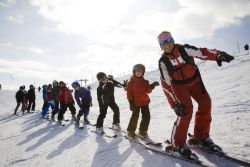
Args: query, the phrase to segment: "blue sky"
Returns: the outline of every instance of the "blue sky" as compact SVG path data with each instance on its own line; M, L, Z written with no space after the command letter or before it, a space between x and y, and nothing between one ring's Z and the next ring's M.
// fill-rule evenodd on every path
M83 0L0 0L0 83L6 87L17 88L21 85L50 83L54 80L63 80L69 83L77 79L84 78L94 81L97 72L102 71L116 76L130 73L134 64L139 63L144 63L148 71L157 69L158 60L161 53L156 37L161 31L166 30L171 31L177 43L187 43L202 47L215 48L226 51L232 54L238 52L237 43L238 40L242 50L245 43L250 43L249 35L250 23L250 0L212 0L208 1L204 0L180 0L176 1L168 0L128 0L124 1L114 0L90 0L92 1Z

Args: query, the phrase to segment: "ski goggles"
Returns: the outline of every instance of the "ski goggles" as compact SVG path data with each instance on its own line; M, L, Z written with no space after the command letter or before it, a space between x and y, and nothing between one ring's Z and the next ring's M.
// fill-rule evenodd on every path
M174 42L174 39L172 38L168 38L165 40L160 42L160 46L162 46L168 43L170 43Z

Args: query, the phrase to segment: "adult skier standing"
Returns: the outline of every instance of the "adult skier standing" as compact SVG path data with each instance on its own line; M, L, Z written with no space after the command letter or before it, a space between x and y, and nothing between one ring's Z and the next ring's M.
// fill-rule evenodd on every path
M179 152L180 154L188 156L191 154L191 150L186 146L187 133L193 111L193 106L191 98L193 98L198 104L198 110L195 116L195 123L193 137L188 142L188 144L199 144L205 146L212 146L214 144L209 134L210 133L211 113L211 99L202 81L200 73L198 68L194 61L194 58L198 58L202 60L208 60L217 61L218 66L222 66L222 62L229 62L235 58L225 52L214 49L213 51L206 48L199 48L185 44L186 45L175 44L174 40L170 32L164 31L158 35L158 41L162 50L164 51L159 61L161 85L171 107L177 115L177 119L173 127L171 137L171 145L165 149L172 149Z

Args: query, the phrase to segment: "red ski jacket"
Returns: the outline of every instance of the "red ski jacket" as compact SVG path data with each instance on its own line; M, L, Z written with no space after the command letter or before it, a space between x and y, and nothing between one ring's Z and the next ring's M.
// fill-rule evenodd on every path
M61 89L60 87L59 96L59 102L62 104L70 104L74 102L74 101L71 91L66 87L62 87Z
M150 100L148 94L152 92L152 88L150 86L149 81L144 79L143 77L139 78L133 76L129 81L127 87L127 98L129 101L132 100L136 106L144 106L149 104Z
M168 54L168 55L164 53L163 54L159 61L159 68L161 76L161 84L164 92L172 108L176 99L174 92L171 88L173 84L191 84L196 81L198 80L200 73L199 75L198 67L195 65L194 58L197 58L203 60L210 60L215 61L218 55L218 50L210 50L206 48L197 48L193 46L187 45L183 45L175 44L175 47L172 54ZM189 58L188 62L184 60L183 55L185 55ZM172 70L168 68L172 66ZM168 60L166 63L166 56ZM180 48L181 46L182 50Z

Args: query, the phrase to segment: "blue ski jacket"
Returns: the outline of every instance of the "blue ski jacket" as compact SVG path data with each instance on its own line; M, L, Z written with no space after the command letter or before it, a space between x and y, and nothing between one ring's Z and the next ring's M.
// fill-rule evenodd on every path
M82 86L79 90L75 90L74 96L77 103L80 108L82 108L84 106L90 106L92 103L92 99L91 95L90 90L87 89L83 87Z

